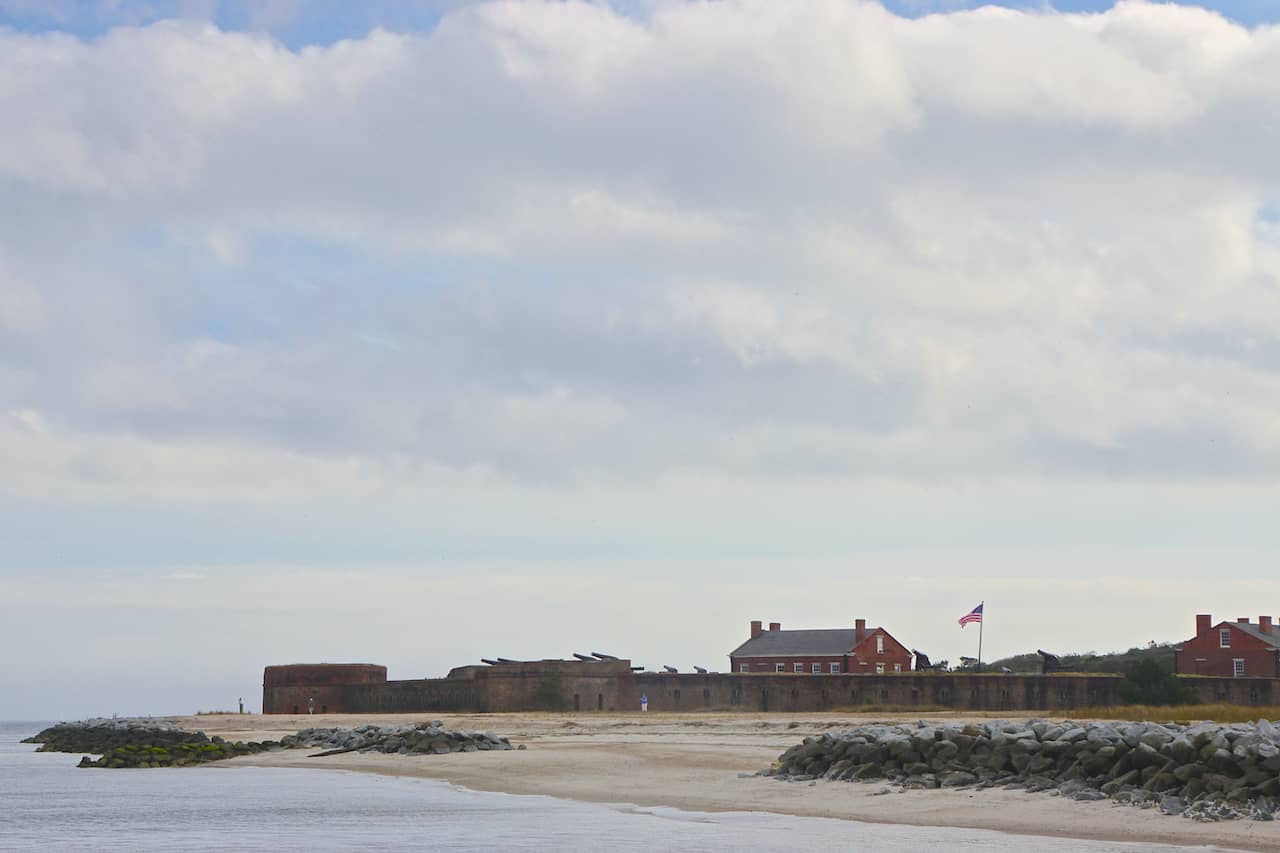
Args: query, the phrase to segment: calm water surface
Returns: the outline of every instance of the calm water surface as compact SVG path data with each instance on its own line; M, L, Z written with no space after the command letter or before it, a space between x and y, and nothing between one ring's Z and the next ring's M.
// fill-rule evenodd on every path
M841 850L907 853L930 848L969 851L1044 851L1048 853L1199 850L1207 849L1062 840L961 829L900 827L836 820L747 813L715 814L592 804L538 797L474 792L439 782L333 771L228 767L112 771L75 768L79 755L34 752L35 746L18 743L47 723L0 723L0 850L223 850L260 851L433 850L734 851Z

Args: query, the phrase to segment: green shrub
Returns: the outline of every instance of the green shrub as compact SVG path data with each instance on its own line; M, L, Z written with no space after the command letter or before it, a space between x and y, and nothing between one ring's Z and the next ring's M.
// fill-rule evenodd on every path
M1130 664L1126 669L1123 682L1119 686L1119 693L1122 700L1129 704L1167 706L1192 704L1198 701L1198 695L1194 688L1183 684L1171 670L1154 659L1143 659Z

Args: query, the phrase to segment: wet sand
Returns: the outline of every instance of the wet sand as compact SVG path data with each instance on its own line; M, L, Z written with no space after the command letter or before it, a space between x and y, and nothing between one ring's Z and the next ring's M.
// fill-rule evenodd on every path
M535 714L438 715L449 728L495 732L527 746L527 750L422 756L351 753L323 758L306 757L319 750L294 750L250 756L225 763L272 767L308 767L440 779L474 790L543 795L586 801L672 807L702 811L756 811L911 825L968 827L1017 833L1131 842L1154 842L1264 851L1280 851L1280 822L1241 821L1202 823L1111 803L1069 801L1054 796L1002 790L928 790L881 794L885 783L792 783L765 777L740 778L770 765L781 752L805 736L864 722L903 722L917 719L837 713L788 715L730 714L636 714L581 715ZM305 727L426 722L434 715L207 716L179 718L184 725L229 739L277 739ZM929 721L968 721L981 717L943 714L926 716Z

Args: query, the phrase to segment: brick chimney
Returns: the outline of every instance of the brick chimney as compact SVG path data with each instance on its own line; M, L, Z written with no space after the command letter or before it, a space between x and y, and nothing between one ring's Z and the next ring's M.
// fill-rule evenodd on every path
M1248 624L1250 620L1248 617L1238 617L1236 621L1240 624Z
M769 625L769 630L772 632L777 632L781 630L781 622L771 622Z
M1269 634L1272 632L1272 617L1267 615L1259 615L1259 628L1262 633Z
M1212 624L1212 619L1211 614L1198 614L1196 617L1196 636L1200 636L1205 634L1211 630Z
M753 620L750 624L750 638L753 639L759 637L762 632L762 620Z
M861 618L855 620L855 644L860 643L866 638L866 620Z

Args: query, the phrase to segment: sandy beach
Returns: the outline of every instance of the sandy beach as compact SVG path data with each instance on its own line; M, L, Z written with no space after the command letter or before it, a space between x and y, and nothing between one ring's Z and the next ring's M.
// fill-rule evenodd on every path
M1018 833L1132 842L1158 842L1263 851L1280 850L1280 823L1245 821L1203 823L1105 802L1080 802L1010 790L923 790L881 794L883 783L791 783L763 777L739 777L768 766L784 750L808 735L863 722L901 722L907 719L865 715L641 714L601 715L495 714L439 716L449 728L491 730L528 747L522 751L463 753L440 756L411 756L352 753L322 758L307 758L314 750L293 750L247 757L225 762L268 767L307 767L439 779L475 790L542 795L587 801L673 807L703 811L757 811L913 825L968 827ZM309 726L384 725L427 721L432 715L206 716L178 718L184 725L229 739L254 740L275 739ZM929 715L928 720L973 720L973 715Z

